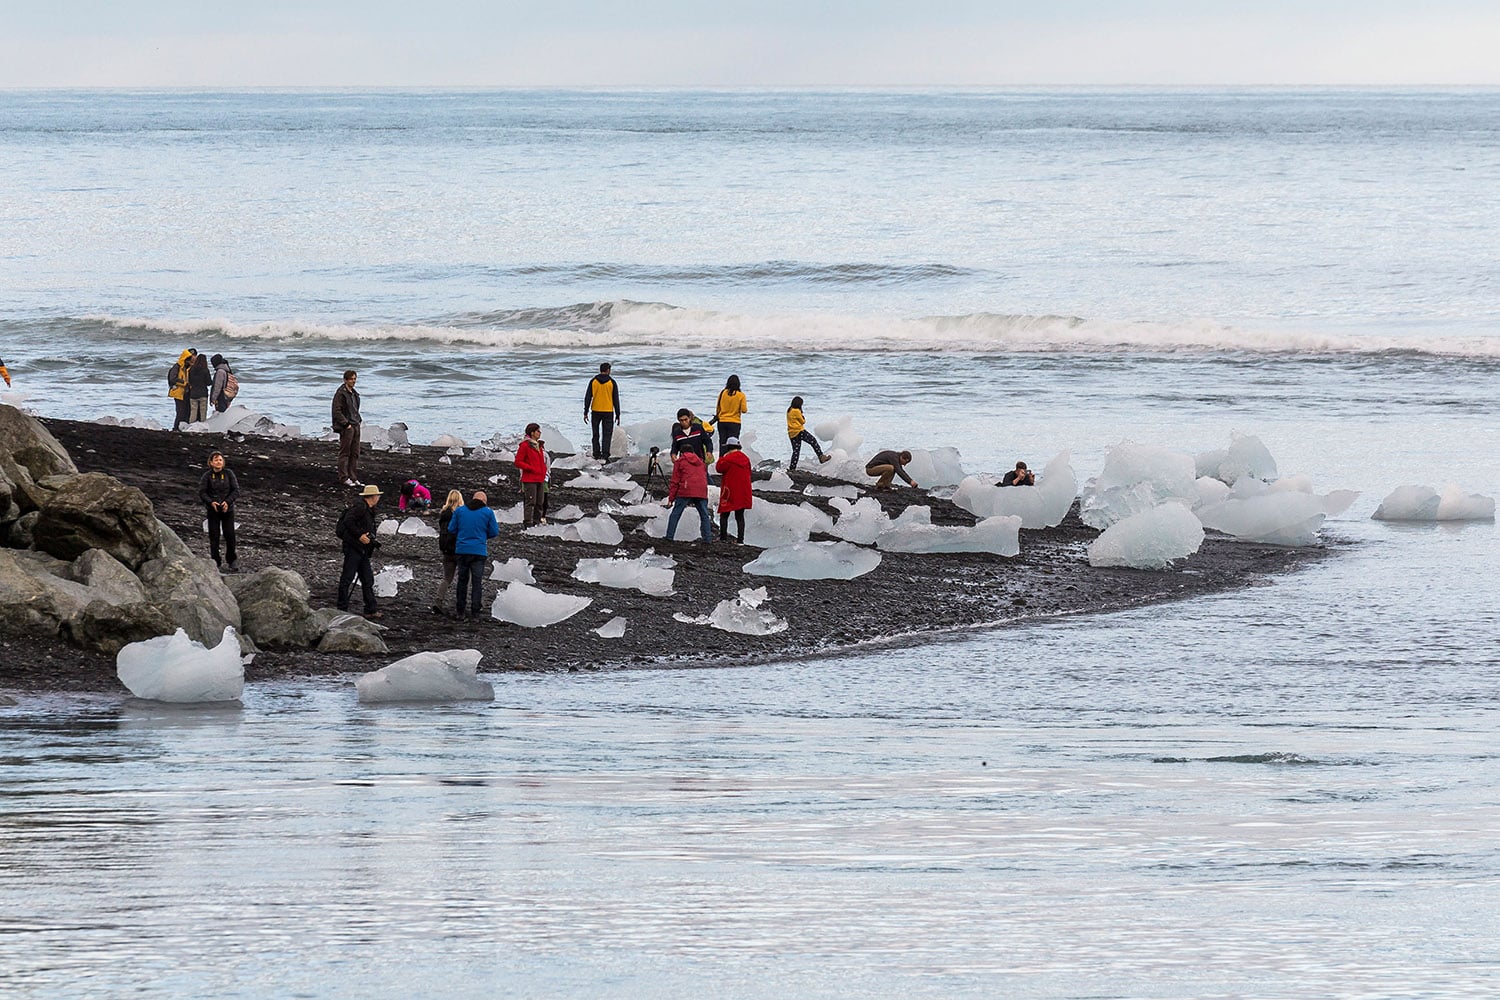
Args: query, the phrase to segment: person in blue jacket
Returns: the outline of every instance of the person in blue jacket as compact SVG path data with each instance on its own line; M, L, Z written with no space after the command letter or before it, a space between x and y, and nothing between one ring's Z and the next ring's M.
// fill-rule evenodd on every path
M464 505L454 509L448 524L449 531L456 536L455 551L457 570L456 596L458 617L462 619L466 615L473 620L479 617L482 600L482 587L488 540L499 536L498 523L483 491L479 491Z

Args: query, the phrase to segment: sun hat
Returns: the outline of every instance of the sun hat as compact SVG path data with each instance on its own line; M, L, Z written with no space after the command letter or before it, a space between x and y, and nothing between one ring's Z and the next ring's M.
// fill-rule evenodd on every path
M375 484L366 484L360 494L361 497L378 496L383 495L380 489Z

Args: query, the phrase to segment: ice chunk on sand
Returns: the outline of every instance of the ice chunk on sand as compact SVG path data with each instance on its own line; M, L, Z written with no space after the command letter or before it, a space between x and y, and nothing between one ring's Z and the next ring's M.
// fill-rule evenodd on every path
M473 649L456 649L443 651L425 651L406 657L378 670L361 675L355 681L359 702L366 703L426 701L491 700L495 697L492 685L477 679L476 672L482 653Z
M575 521L581 519L584 515L583 510L576 505L568 505L555 512L548 513L549 520L564 521Z
M619 498L619 502L628 505L634 505L639 504L647 498L646 490L641 485L636 485L629 491L625 493Z
M747 602L742 595L719 602L710 614L702 616L690 616L680 612L673 615L675 620L689 624L707 625L728 632L751 635L769 635L785 631L790 627L788 622L759 607L760 600L753 603Z
M1312 545L1316 542L1319 529L1328 515L1323 498L1300 492L1268 492L1237 496L1232 492L1227 500L1198 509L1196 515L1203 526L1232 535L1242 540L1292 546Z
M543 627L552 625L572 617L593 603L591 598L545 592L535 587L519 582L511 582L496 597L492 605L492 617L526 627Z
M1085 524L1098 528L1104 528L1135 513L1150 509L1168 500L1177 500L1190 504L1197 499L1195 459L1187 454L1126 441L1108 449L1103 472L1082 491L1080 515Z
M1260 439L1252 435L1243 435L1236 432L1231 434L1231 445L1227 448L1200 453L1194 457L1196 477L1211 477L1231 486L1243 478L1273 480L1278 477L1277 465L1272 455Z
M1399 521L1493 521L1495 517L1495 500L1487 495L1466 493L1456 484L1448 483L1441 493L1431 487L1419 485L1402 485L1384 498L1372 516L1376 520Z
M399 523L398 534L409 535L420 538L438 538L439 532L419 516L409 516Z
M777 469L767 480L753 482L753 490L757 492L792 492L795 488L795 484L787 473Z
M951 447L942 447L934 449L911 448L912 460L906 467L907 473L925 488L956 485L965 478L958 449Z
M404 565L390 565L381 569L374 577L374 588L376 596L384 598L391 598L397 596L398 584L413 580L412 570Z
M813 433L821 440L831 442L833 448L839 449L851 456L857 456L864 439L854 430L852 416L844 415L830 420L821 421L813 426Z
M620 429L624 431L638 453L647 453L651 447L656 447L664 457L670 452L671 440L671 428L676 421L665 416L658 420L650 420L622 425ZM626 454L621 450L615 450L612 439L612 455Z
M1022 521L1020 517L1012 515L985 518L973 526L938 526L930 524L930 508L925 506L909 507L877 537L876 544L881 550L918 553L984 552L1004 556L1014 556L1020 553L1018 535Z
M615 521L606 515L602 514L580 520L574 524L560 525L549 524L533 526L524 530L528 535L557 537L565 541L577 541L613 545L618 545L623 539L623 534Z
M1088 564L1097 567L1122 566L1137 569L1157 570L1168 568L1173 561L1184 558L1198 550L1204 539L1203 527L1191 511L1183 503L1172 501L1130 516L1115 523L1105 530L1088 548Z
M151 418L135 417L118 418L113 416L101 416L94 421L101 425L126 427L153 430L164 430L163 426L157 421ZM20 402L27 398L24 394L14 393L7 393L0 397L6 402L11 402L11 397L19 397L18 401L11 404L20 408Z
M627 619L621 616L615 616L597 629L592 630L598 637L611 639L623 637L626 631Z
M519 557L512 557L503 563L497 560L493 564L490 580L507 582L512 581L530 584L535 583L531 564L526 559Z
M452 454L451 449L456 448L462 449L466 446L466 442L454 434L446 433L440 435L431 442L431 447L437 447L446 449L450 449L449 454Z
M1197 497L1193 505L1194 510L1222 502L1229 497L1230 487L1218 479L1210 476L1202 476L1195 481Z
M652 596L671 596L673 586L675 561L649 551L638 558L584 558L579 560L573 574L574 579L619 589L634 589Z
M607 490L626 492L633 490L638 485L631 481L628 476L590 472L584 472L566 484L569 488Z
M878 567L882 558L879 552L845 542L804 542L766 549L754 560L744 566L744 572L751 574L803 580L826 579L853 579L866 574Z
M238 638L233 627L226 627L219 644L211 650L193 640L180 628L173 634L127 644L117 653L117 676L135 697L158 701L177 703L232 701L239 699L243 693L244 675Z
M861 491L854 485L824 486L811 483L803 492L805 496L823 498L839 498L853 501L859 497ZM787 476L787 481L790 489L791 480Z
M770 599L767 587L762 586L754 588L741 588L737 594L740 601L751 607L756 608Z
M553 425L544 423L540 425L541 437L547 450L551 452L575 454L581 450L559 429Z
M1021 517L1023 528L1034 529L1056 526L1065 518L1077 494L1078 483L1070 462L1070 451L1063 451L1049 461L1039 475L1035 486L1001 487L989 484L975 477L967 477L960 484L953 497L954 504L980 517L1012 515Z
M498 524L521 524L524 519L524 503L518 502L512 508L493 508Z
M840 497L831 500L831 505L839 512L838 518L829 533L847 541L863 544L873 544L880 534L890 526L891 520L884 512L878 501L871 497L863 497L852 503Z
M813 531L831 530L831 519L811 506L779 504L762 500L746 511L746 543L757 547L766 548L806 541ZM691 512L685 510L684 519Z

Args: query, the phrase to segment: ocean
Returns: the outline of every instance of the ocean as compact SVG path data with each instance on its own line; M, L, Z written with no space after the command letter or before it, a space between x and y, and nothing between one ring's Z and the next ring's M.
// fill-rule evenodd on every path
M709 407L728 373L743 379L759 449L776 459L786 401L801 394L811 423L849 414L869 447L957 447L971 473L1070 451L1085 479L1122 439L1200 452L1255 433L1287 472L1362 495L1322 530L1332 556L1263 586L1147 610L1010 627L913 647L730 669L498 677L493 707L360 709L350 685L325 680L254 685L236 711L172 711L107 695L27 697L0 712L1 967L24 996L111 996L138 990L241 997L394 993L657 996L1485 997L1500 983L1500 779L1495 525L1396 525L1369 520L1380 499L1401 483L1500 491L1500 199L1500 92L1485 90L1079 90L982 91L0 92L0 346L18 402L47 417L172 420L162 376L185 346L231 358L249 408L318 435L343 368L358 368L366 421L475 440L543 420L582 438L581 392L600 360L613 362L627 422Z

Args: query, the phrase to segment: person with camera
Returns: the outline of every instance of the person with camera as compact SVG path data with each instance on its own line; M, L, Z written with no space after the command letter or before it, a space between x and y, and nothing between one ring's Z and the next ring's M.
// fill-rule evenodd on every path
M343 561L338 588L337 608L341 611L349 611L353 583L356 577L360 580L365 618L381 619L374 591L374 575L371 563L371 557L380 544L376 539L376 524L373 509L383 495L377 486L371 484L364 486L358 500L341 514L335 531L342 542Z
M1018 461L1014 469L1006 473L1002 479L1000 486L1004 487L1019 486L1035 486L1035 476L1024 461Z

